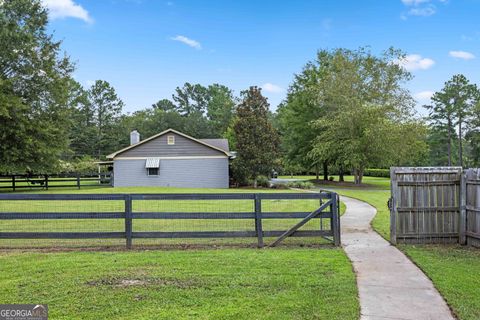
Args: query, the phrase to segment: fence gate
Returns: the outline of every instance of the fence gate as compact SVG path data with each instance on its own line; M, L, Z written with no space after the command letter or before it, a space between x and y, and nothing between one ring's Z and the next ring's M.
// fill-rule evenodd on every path
M391 193L392 197L389 202L389 206L391 213L391 243L457 243L462 234L461 230L465 230L465 203L461 204L461 198L465 201L465 197L460 196L466 193L462 190L463 176L461 167L393 167L391 171ZM478 223L480 216L477 208L480 204L479 197L469 207L470 224L472 232L478 232L480 228ZM470 186L473 193L473 187L479 196L478 179L475 186Z
M469 245L480 247L480 169L479 168L475 169L470 169L466 170L465 176L466 192L466 205L465 209L466 213L466 230L464 236L464 241Z

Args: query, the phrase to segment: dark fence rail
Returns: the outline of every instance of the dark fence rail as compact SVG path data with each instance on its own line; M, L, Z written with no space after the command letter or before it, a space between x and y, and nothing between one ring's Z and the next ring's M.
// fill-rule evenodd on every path
M269 246L275 246L288 237L323 237L340 246L340 227L338 194L329 192L319 193L230 193L208 194L0 194L0 226L3 221L88 219L92 220L123 219L123 231L59 232L43 229L42 232L18 231L12 232L0 230L0 239L99 239L112 238L125 239L127 248L131 248L133 239L161 238L165 239L180 238L196 239L201 238L257 238L258 247L264 247L264 237L277 237ZM251 220L254 226L251 230L188 230L191 225L183 225L187 230L163 230L154 226L149 230L136 230L133 223L142 219L165 220L193 221L219 219L226 221ZM312 211L300 211L304 206L292 206L288 203L280 210L274 210L276 205L287 200L307 201L318 200L318 204L307 208ZM116 202L118 206L108 206L98 211L73 211L79 208L92 208L82 205L82 201L95 202ZM224 206L228 206L228 201L247 201L243 207L218 212L215 203L222 201ZM277 219L288 222L280 224L281 228L265 230L262 224L271 219ZM304 225L313 220L320 221L316 229L300 230ZM42 202L41 211L27 212L31 207L28 202ZM59 212L51 209L59 201L69 210ZM196 209L195 211L183 210L182 206ZM268 208L263 208L264 202L268 202ZM155 202L155 206L149 206L149 202ZM327 219L328 223L324 224L322 219ZM74 203L73 207L67 204ZM120 208L118 202L122 203ZM291 221L286 219L297 219Z
M89 174L35 174L31 175L25 174L18 174L0 175L0 191L10 190L11 191L23 191L26 189L34 190L43 189L47 190L50 188L63 188L67 187L80 189L82 186L95 185L110 185L111 177L110 173L91 173Z

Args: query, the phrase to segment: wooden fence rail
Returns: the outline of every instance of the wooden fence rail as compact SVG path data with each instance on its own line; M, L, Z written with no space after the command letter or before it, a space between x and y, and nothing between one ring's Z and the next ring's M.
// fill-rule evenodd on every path
M391 198L389 202L391 214L391 244L402 243L456 243L480 246L480 169L468 169L464 171L461 167L419 167L415 168L391 168Z
M33 175L21 174L0 175L0 190L23 191L27 189L35 190L36 189L62 188L67 187L80 189L82 186L98 184L99 185L110 185L111 176L110 173L92 173L90 174L37 174Z
M160 238L221 238L256 237L258 247L264 247L264 237L279 237L269 246L275 246L287 237L324 237L333 242L336 246L340 246L340 234L339 199L337 193L327 192L315 193L230 193L208 194L0 194L0 225L2 220L34 220L38 219L53 220L78 219L124 219L124 230L120 232L9 232L0 232L0 239L74 239L119 238L125 239L127 248L131 248L133 239ZM137 219L176 219L180 220L217 219L234 220L245 219L254 221L255 230L247 231L214 231L210 230L194 231L164 231L160 230L144 231L135 230L133 221ZM210 206L220 200L242 200L253 201L253 211L237 212L167 212L143 212L141 204L138 211L132 205L154 200L159 201L167 201L171 200L184 202L191 201L209 201ZM40 212L12 212L12 210L2 210L1 203L8 203L10 208L17 201L43 201L64 202L77 201L111 201L123 201L123 210L119 211L97 212L48 212L44 210ZM262 210L262 201L277 200L307 200L314 199L319 200L318 208L310 212L302 211L279 212ZM263 222L267 219L303 219L286 230L263 230ZM328 229L324 229L321 222L318 230L298 230L311 219L329 219Z

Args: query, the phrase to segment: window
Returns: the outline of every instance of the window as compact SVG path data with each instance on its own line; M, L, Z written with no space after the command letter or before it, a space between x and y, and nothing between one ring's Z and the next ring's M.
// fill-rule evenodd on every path
M170 145L174 145L175 143L175 136L167 136L167 144Z
M159 174L159 168L147 168L147 172L148 176L158 176Z
M161 159L156 157L154 158L147 158L146 160L145 167L147 171L147 175L150 176L158 176L159 174L160 160Z

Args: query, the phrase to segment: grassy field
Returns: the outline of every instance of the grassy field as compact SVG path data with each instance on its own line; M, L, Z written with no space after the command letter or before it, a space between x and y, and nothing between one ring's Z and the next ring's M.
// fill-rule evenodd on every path
M460 319L465 320L469 320L480 319L480 271L480 250L459 246L413 245L400 245L399 248L401 250L431 278L435 286L441 293L449 305ZM390 191L372 190L341 190L336 190L339 194L362 200L377 208L377 214L372 223L373 228L386 239L389 240L389 211L387 205L387 201L390 196Z
M390 213L387 204L387 202L390 196L390 191L382 190L341 190L335 190L338 194L357 199L362 200L372 205L377 209L377 213L372 222L372 227L383 237L389 241L390 235Z
M268 250L240 249L167 251L95 252L73 252L51 253L13 252L0 254L0 302L5 303L48 303L51 319L358 319L359 313L355 276L349 261L341 249L297 249L272 249Z
M375 177L371 177L365 176L362 181L362 185L361 187L365 188L386 189L390 188L390 178ZM340 186L335 186L338 184L339 178L336 174L331 176L334 177L334 182L325 182L320 176L320 180L314 182L321 187L328 187L351 188L357 188L361 188L353 184L354 178L353 176L344 176L345 183ZM290 176L279 176L279 178L289 179L308 180L316 180L316 176Z
M358 319L359 309L355 277L351 264L342 250L329 246L301 247L309 242L308 238L296 238L298 245L262 250L241 247L229 248L217 240L195 239L185 243L211 245L196 251L194 245L187 246L188 250L179 250L178 244L166 250L110 251L66 251L62 252L9 249L0 251L0 302L5 303L48 303L51 319L293 319ZM27 225L24 220L2 220L0 231L124 231L122 219L80 220L37 220ZM5 202L0 203L0 211L33 212L52 212L123 211L123 201L61 201ZM219 212L253 211L253 201L235 200L231 201L139 201L133 204L134 211L153 211L186 212L196 211ZM213 230L254 230L253 220L170 220L143 219L134 221L134 231ZM206 189L144 188L90 188L80 190L70 189L42 191L42 193L157 193L293 192L288 190ZM310 210L318 207L318 200L268 200L263 203L263 210L281 212ZM264 229L291 227L294 223L291 219L264 221ZM57 240L44 240L56 247L64 245ZM33 246L43 241L21 240L30 242ZM110 245L112 240L99 240L103 244ZM319 228L317 220L312 223L312 228ZM219 244L220 249L214 250L212 244ZM124 245L124 240L119 240L119 245ZM255 238L246 240L255 243Z
M448 303L453 309L459 319L468 320L480 320L480 250L457 246L416 246L410 245L400 247L432 280L436 287L445 298Z

